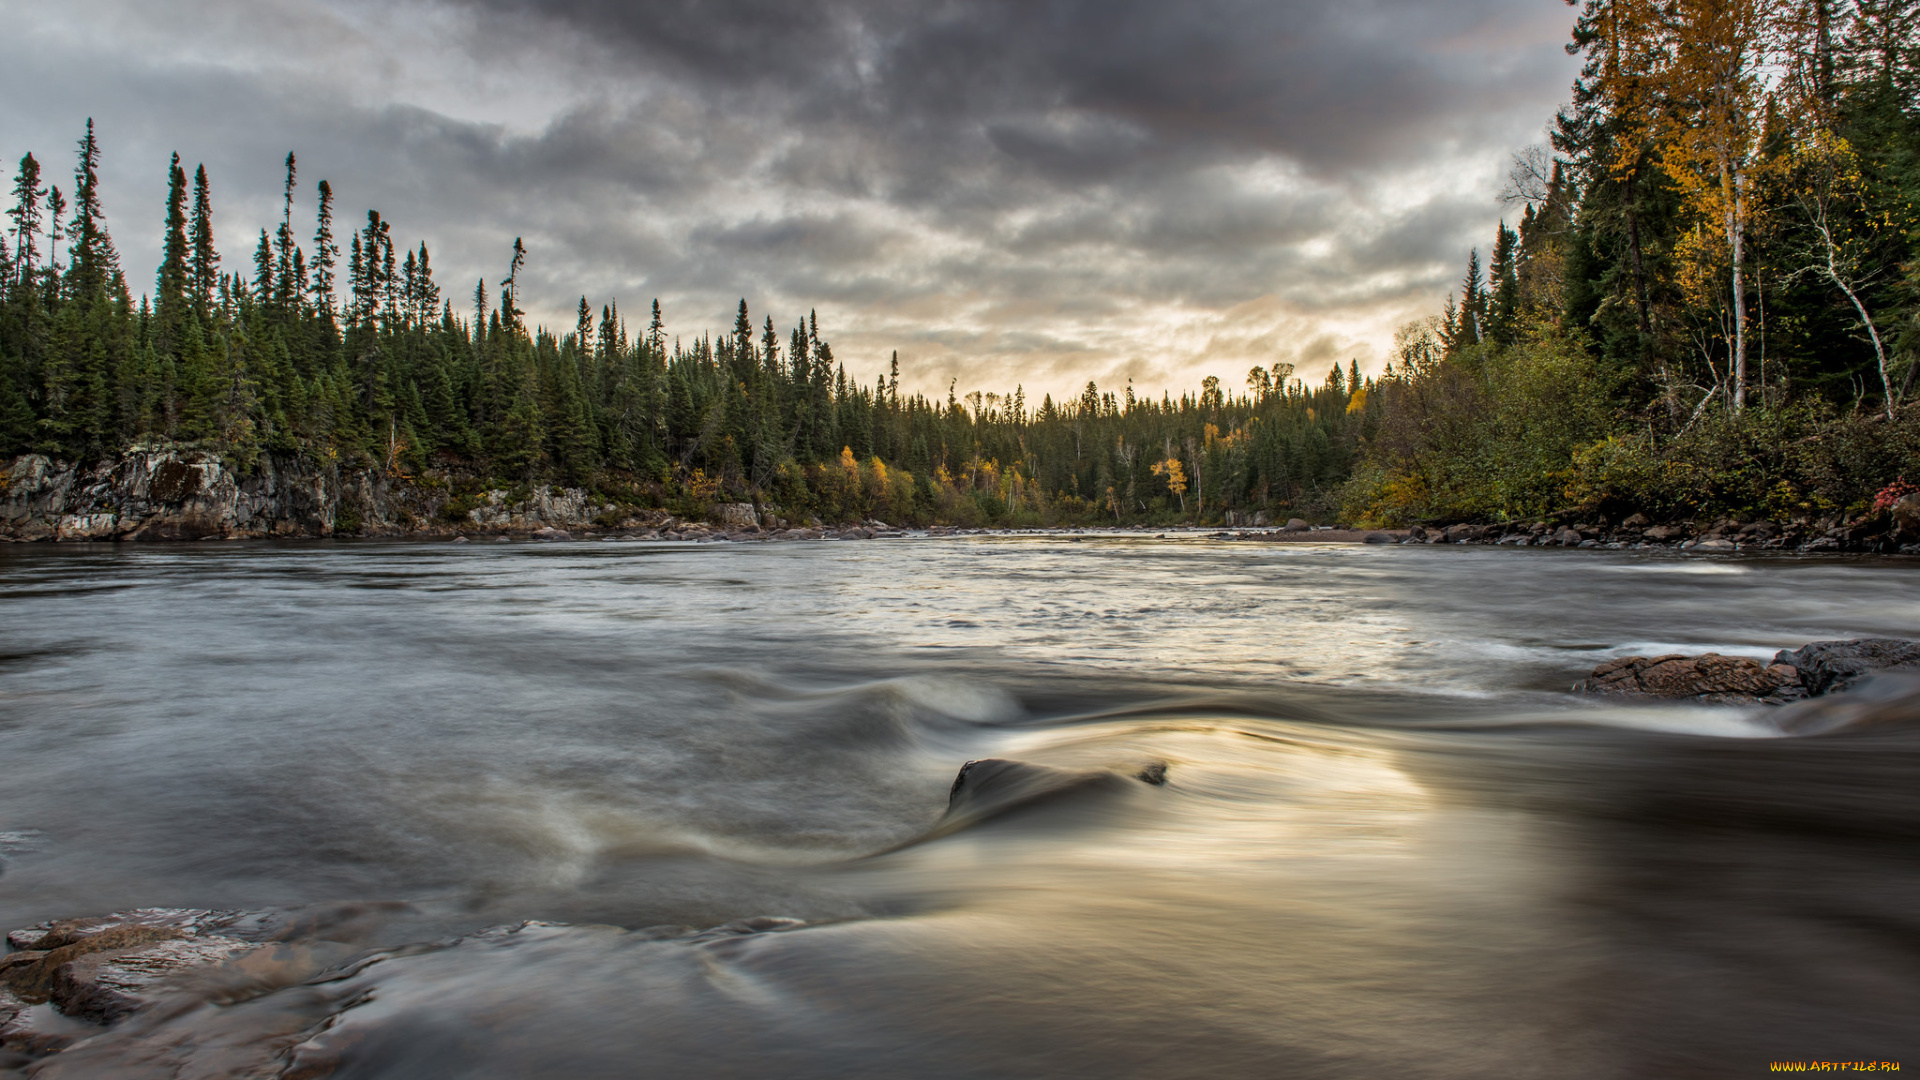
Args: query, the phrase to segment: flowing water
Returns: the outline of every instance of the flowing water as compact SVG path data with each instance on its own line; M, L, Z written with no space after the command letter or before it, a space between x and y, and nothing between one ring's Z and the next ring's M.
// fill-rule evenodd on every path
M1912 561L1684 557L1663 553L1245 544L1176 536L995 536L854 543L224 544L0 549L0 927L141 906L298 909L313 924L300 955L33 1065L41 1076L644 1077L1705 1077L1758 1075L1774 1060L1920 1061L1920 698L1894 702L1869 726L1777 709L1595 703L1565 690L1606 656L1713 650L1759 656L1824 638L1920 635L1920 594ZM946 814L959 766L985 758L1026 763L1001 769ZM1133 778L1160 762L1163 785Z

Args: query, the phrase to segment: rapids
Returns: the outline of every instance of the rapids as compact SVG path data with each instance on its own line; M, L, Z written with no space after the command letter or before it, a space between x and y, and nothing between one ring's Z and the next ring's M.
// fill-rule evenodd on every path
M1667 651L1767 655L1821 638L1920 637L1920 594L1912 560L1680 556L1676 553L1237 544L1196 537L1028 535L790 544L320 542L0 547L0 929L137 906L296 910L311 921L301 939L61 1054L12 1067L41 1078L110 1076L495 1077L1552 1077L1751 1076L1778 1060L1920 1061L1920 701L1895 683L1867 724L1823 701L1776 710L1599 702L1565 692L1602 658ZM953 789L961 765L996 761L979 795Z

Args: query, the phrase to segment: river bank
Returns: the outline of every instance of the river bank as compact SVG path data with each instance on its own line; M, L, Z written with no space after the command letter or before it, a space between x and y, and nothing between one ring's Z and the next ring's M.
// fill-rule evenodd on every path
M839 523L786 520L777 507L747 502L709 504L698 518L616 503L578 487L532 486L483 488L461 495L444 478L400 479L376 470L317 466L300 458L264 456L247 472L236 472L216 455L155 443L87 468L31 454L16 458L0 473L0 542L202 540L355 536L367 537L675 540L679 541L846 540L924 536L1036 533L1204 534L1227 539L1265 543L1476 544L1643 550L1662 547L1701 552L1774 551L1920 554L1920 497L1910 496L1878 514L1851 520L1656 523L1637 513L1618 524L1544 521L1367 530L1293 520L1284 525L1224 529L1200 524L1123 524L1021 529L935 524L899 525L872 519Z

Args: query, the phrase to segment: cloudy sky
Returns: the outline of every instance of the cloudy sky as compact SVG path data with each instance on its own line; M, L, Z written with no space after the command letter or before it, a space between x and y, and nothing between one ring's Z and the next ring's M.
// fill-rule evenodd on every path
M151 287L170 151L209 168L226 267L247 268L257 230L278 220L282 159L295 150L309 234L314 183L328 178L347 221L379 208L401 242L427 241L442 283L460 308L476 277L501 278L515 235L530 247L522 304L550 326L570 327L577 298L619 301L634 331L657 296L674 334L728 329L739 298L785 332L811 307L849 372L870 380L896 348L913 389L1070 391L1086 382L1179 393L1210 373L1237 387L1251 365L1286 361L1317 375L1336 359L1378 368L1395 326L1444 302L1471 245L1487 246L1511 154L1540 139L1575 70L1562 48L1572 13L1552 0L394 0L0 0L0 87L9 105L0 148L10 162L31 149L61 182L86 117L94 117L106 154L102 188L111 227L136 291Z

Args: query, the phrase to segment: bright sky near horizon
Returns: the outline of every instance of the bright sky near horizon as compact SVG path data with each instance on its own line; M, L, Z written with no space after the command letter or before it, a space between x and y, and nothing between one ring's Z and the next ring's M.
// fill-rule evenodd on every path
M12 105L0 148L11 162L30 150L69 191L74 143L91 115L104 145L103 203L134 292L152 289L170 152L209 168L224 267L246 271L258 230L278 222L282 161L290 149L301 162L296 227L310 236L314 184L331 181L343 232L378 208L401 244L427 242L444 292L462 310L479 275L495 287L517 235L529 245L521 305L552 329L570 329L577 300L618 301L634 333L657 296L674 335L727 331L740 297L785 335L811 307L850 374L870 382L897 348L907 388L1073 393L1089 379L1151 395L1192 390L1208 374L1237 389L1250 366L1286 362L1317 378L1335 360L1378 370L1401 321L1437 310L1460 277L1467 249L1490 242L1511 154L1541 140L1577 69L1563 49L1573 12L1546 0L1194 0L1180 4L1134 0L657 0L1 0L0 89Z

